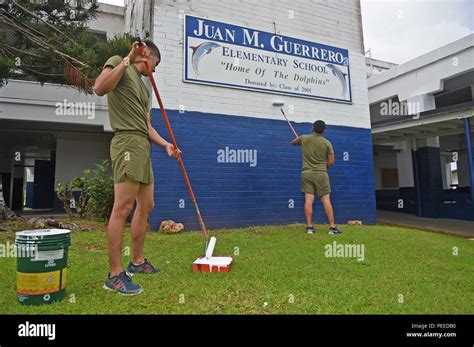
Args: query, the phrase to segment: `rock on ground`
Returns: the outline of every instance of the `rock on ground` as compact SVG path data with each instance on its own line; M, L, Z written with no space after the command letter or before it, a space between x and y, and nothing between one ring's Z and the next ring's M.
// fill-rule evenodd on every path
M172 220L166 220L161 222L160 226L159 231L165 234L174 234L179 233L184 230L184 225L181 223L177 223Z

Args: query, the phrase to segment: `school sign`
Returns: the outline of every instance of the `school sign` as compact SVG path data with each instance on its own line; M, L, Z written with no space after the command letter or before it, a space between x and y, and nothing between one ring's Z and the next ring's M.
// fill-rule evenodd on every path
M285 36L187 15L185 16L184 75L185 82L206 84L311 98L348 103L352 103L349 56L348 50Z

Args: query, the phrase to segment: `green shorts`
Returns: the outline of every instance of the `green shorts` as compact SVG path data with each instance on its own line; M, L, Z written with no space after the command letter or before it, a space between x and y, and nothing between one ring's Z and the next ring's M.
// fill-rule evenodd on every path
M135 132L121 132L115 134L111 142L110 149L110 153L112 164L113 179L115 183L123 182L127 178L133 181L145 184L150 184L154 182L154 178L151 163L151 148L149 140L147 136L141 133Z
M301 176L301 191L304 193L316 195L318 198L331 192L329 177L327 172L303 172Z

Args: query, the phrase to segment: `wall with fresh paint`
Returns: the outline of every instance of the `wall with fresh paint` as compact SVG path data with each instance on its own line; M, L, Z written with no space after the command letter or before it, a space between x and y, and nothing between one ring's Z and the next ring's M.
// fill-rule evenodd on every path
M303 208L303 196L300 192L301 150L290 145L292 134L277 108L272 106L273 100L283 100L287 111L289 106L295 111L288 114L300 134L310 133L312 122L322 118L328 125L327 137L332 141L336 154L336 165L330 169L332 196L338 224L351 219L359 219L368 224L376 222L374 176L365 62L359 1L280 1L238 2L227 0L217 2L204 0L196 2L155 1L153 40L161 49L162 61L154 74L180 148L204 218L209 228L300 222L304 221ZM353 104L347 104L204 85L183 83L183 62L184 14L188 14L271 32L331 45L349 50ZM184 223L188 230L198 229L193 209L178 165L171 159L166 159L163 150L153 145L152 156L155 179L155 209L150 219L153 228L157 228L163 219L172 219ZM253 167L248 163L218 163L218 151L225 148L254 150L257 154L257 165ZM168 138L157 104L154 99L152 122L157 129ZM316 222L325 222L319 201L315 209Z

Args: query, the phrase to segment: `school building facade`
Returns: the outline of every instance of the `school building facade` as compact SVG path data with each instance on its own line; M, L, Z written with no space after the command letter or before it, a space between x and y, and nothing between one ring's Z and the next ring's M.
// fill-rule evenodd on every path
M372 141L360 3L356 0L338 2L322 0L240 2L230 1L145 1L125 0L125 8L101 4L99 17L89 24L91 30L106 37L126 32L150 35L161 51L163 60L154 74L205 221L209 228L303 222L303 196L300 191L301 149L290 145L293 135L281 113L282 108L299 134L310 134L314 120L321 119L327 123L327 138L334 144L336 164L330 171L333 203L338 224L354 219L370 225L376 222L375 188ZM113 135L107 115L107 98L82 94L64 86L12 80L0 91L0 173L5 201L18 211L60 209L61 205L55 196L54 182L70 180L103 159L110 159L108 146ZM162 149L153 145L152 156L155 179L155 208L150 219L152 230L157 229L162 220L171 219L184 223L187 230L199 230L182 175L176 162L166 157ZM58 113L58 102L94 104L94 114L71 116ZM152 122L161 134L168 137L156 100L153 100ZM319 202L315 210L315 222L326 222Z
M376 182L377 209L413 214L419 217L460 219L474 221L474 153L473 149L474 83L474 33L368 79L370 108L374 149L374 162Z
M303 222L303 195L300 191L301 150L290 145L293 135L280 111L281 106L294 125L298 134L310 134L314 120L322 119L328 124L327 137L334 145L336 165L329 170L332 188L332 197L337 223L342 224L353 218L369 225L376 222L374 172L361 15L359 1L286 1L238 2L228 0L217 3L213 1L179 2L154 2L152 36L161 49L162 61L155 74L159 89L179 145L204 218L210 228ZM168 160L161 148L153 148L153 167L155 175L155 208L150 223L156 228L163 219L177 219L191 229L198 229L194 211L178 166ZM162 134L167 132L155 99L153 105L153 124ZM326 222L320 203L315 208L315 222Z

